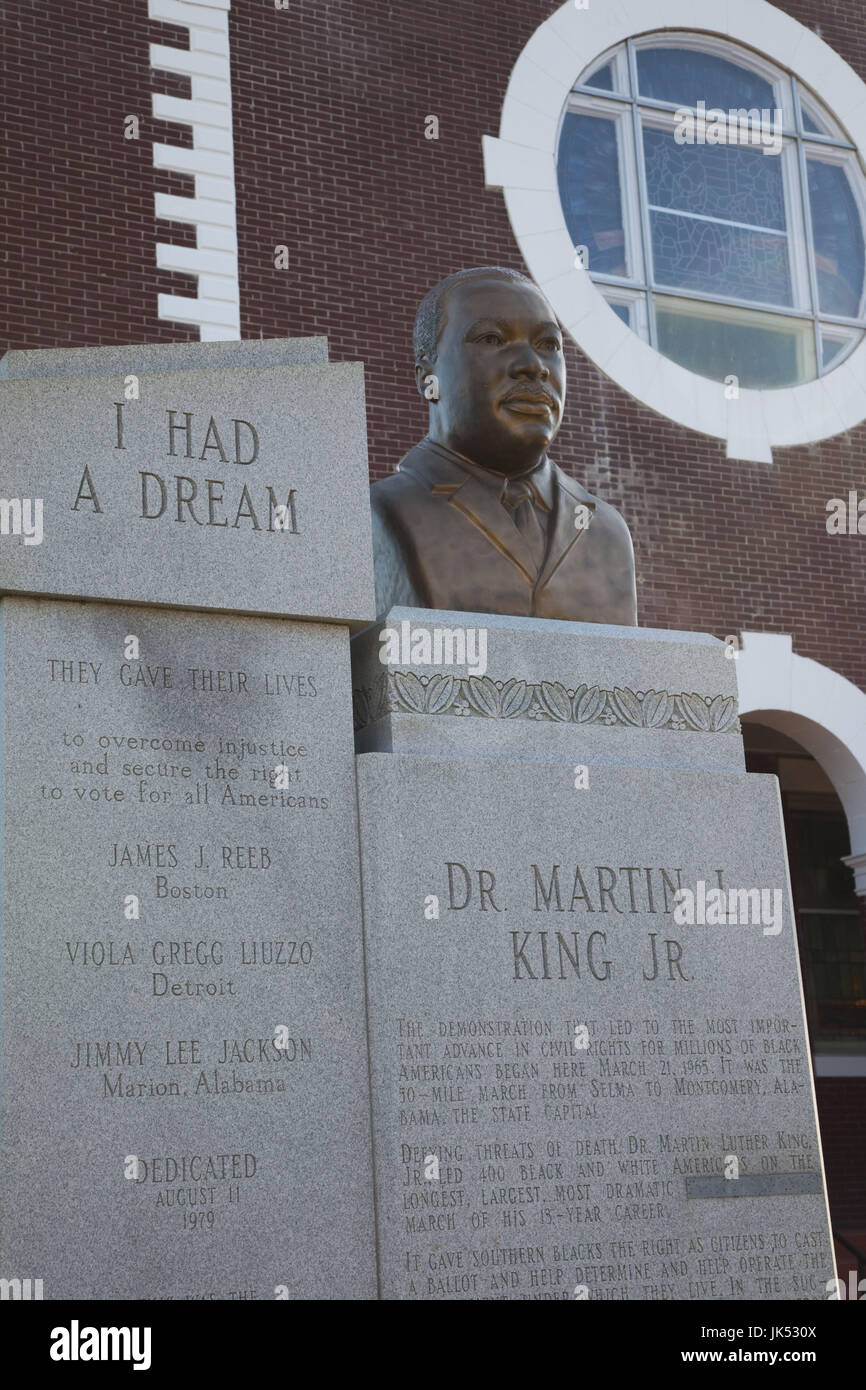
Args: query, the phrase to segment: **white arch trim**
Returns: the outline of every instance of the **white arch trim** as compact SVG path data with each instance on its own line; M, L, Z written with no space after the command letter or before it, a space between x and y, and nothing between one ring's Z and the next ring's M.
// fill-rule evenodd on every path
M651 409L690 429L725 441L727 457L772 464L772 447L790 447L826 438L857 426L866 416L866 338L837 369L810 383L776 390L741 390L737 400L725 401L723 388L662 356L622 323L584 272L574 266L574 248L567 229L557 189L556 144L560 118L569 92L583 68L611 46L642 33L670 28L702 31L745 44L788 69L823 98L851 138L866 164L866 86L843 59L806 27L763 0L593 0L582 10L569 0L537 29L516 61L504 99L499 137L483 136L486 186L502 189L513 231L531 276L546 293L569 335L606 375Z
M791 635L744 632L737 664L740 714L760 716L761 721L796 740L816 758L833 784L846 812L851 842L851 855L844 860L854 869L856 893L866 897L866 693L827 666L793 653Z

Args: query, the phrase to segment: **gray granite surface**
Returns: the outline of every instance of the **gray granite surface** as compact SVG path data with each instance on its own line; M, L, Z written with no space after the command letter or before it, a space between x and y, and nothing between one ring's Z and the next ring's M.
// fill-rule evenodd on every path
M3 1205L0 1273L43 1281L45 1299L355 1299L375 1296L375 1264L354 766L350 717L348 633L337 626L7 597L0 606L3 703Z
M169 370L136 372L137 399L127 399L123 368L111 374L19 377L0 383L0 443L4 459L0 546L0 591L234 611L338 621L360 626L374 612L363 375L360 363L217 368L211 344L191 344L174 356ZM234 344L239 360L256 360L255 344Z
M236 341L153 344L30 350L10 350L0 358L0 380L64 375L115 374L122 377L147 371L163 371L215 368L258 367L328 362L327 338L321 337L282 339L252 339Z
M549 760L742 770L744 763L737 713L736 670L723 642L707 634L396 608L352 640L356 744L359 752L375 751Z
M565 764L369 753L358 758L379 1242L383 1297L393 1299L825 1300L834 1271L776 778L729 772L591 765L588 786L577 789ZM767 890L767 899L724 898L736 920L716 925L708 895L721 881L723 889ZM674 920L679 886L694 893L694 924Z

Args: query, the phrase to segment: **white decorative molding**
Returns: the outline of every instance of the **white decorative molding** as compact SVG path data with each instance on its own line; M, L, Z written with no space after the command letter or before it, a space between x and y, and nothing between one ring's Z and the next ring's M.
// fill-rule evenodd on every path
M763 723L795 739L817 760L833 784L845 810L851 842L851 855L844 860L855 868L855 889L860 896L866 895L866 693L827 666L793 653L790 635L744 632L737 664L740 716L752 714Z
M861 896L866 897L866 852L849 855L843 858L844 862L853 869L855 880L855 891Z
M201 341L240 340L240 316L228 18L231 0L149 0L149 18L189 28L189 51L158 44L150 44L150 64L155 68L182 74L191 78L191 99L183 99L155 93L152 98L154 117L191 126L193 134L193 149L164 144L154 144L155 167L190 174L195 178L195 198L155 194L155 216L195 225L197 242L196 248L157 243L157 265L161 269L198 276L198 297L164 294L158 295L158 318L199 327Z
M826 101L866 162L866 86L844 60L808 29L764 0L609 0L579 9L569 0L537 29L516 61L504 99L499 137L482 137L486 184L503 190L512 229L530 273L551 302L567 332L606 375L654 411L694 431L725 440L727 457L772 464L772 447L789 447L824 439L857 426L866 416L866 337L840 366L825 376L795 387L770 390L741 389L738 400L726 401L720 386L662 356L627 327L608 305L588 275L574 266L574 248L565 223L557 186L556 136L569 91L584 68L612 46L649 31L679 28L721 36L756 50L791 71Z

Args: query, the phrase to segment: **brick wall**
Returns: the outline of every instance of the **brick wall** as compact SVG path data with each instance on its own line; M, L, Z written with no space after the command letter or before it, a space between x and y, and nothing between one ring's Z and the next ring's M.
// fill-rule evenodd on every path
M153 141L188 142L188 129L153 120L150 114L153 89L188 96L183 80L149 71L149 40L185 47L187 30L148 22L146 0L83 0L73 5L42 6L27 0L11 0L0 7L2 30L2 118L5 176L0 211L0 295L2 299L2 347L36 348L183 340L199 336L194 331L157 320L157 293L196 293L194 278L156 271L154 192L190 194L191 178L153 170ZM172 224L164 239L195 245L193 229ZM129 114L139 117L140 139L124 138L124 121Z
M335 359L361 359L366 363L371 473L382 477L426 428L426 412L411 379L411 324L418 297L440 276L466 264L493 262L523 268L499 192L484 189L480 137L496 133L505 85L520 48L554 7L550 0L441 0L429 7L412 0L323 0L278 11L268 0L235 0L230 16L243 337L327 333ZM46 11L23 0L8 0L3 9L6 119L11 178L1 238L7 346L36 347L194 338L194 331L156 319L157 292L194 293L194 280L155 269L154 190L190 192L192 180L152 168L152 140L186 141L186 128L155 122L148 113L153 89L185 94L186 80L148 71L148 41L186 45L186 30L148 21L146 0L90 0ZM570 345L567 418L557 443L557 460L621 507L635 537L641 623L725 633L745 628L792 632L797 653L816 658L866 688L866 651L858 615L866 582L866 545L858 538L826 536L824 503L866 482L866 427L812 447L777 452L774 467L726 461L722 444L668 423L628 397ZM857 0L788 2L783 8L814 28L866 77L866 49ZM195 232L181 224L160 224L161 237L190 245ZM141 140L123 139L126 115L140 118ZM440 118L439 141L424 139L425 115ZM274 247L290 247L289 269L274 269Z

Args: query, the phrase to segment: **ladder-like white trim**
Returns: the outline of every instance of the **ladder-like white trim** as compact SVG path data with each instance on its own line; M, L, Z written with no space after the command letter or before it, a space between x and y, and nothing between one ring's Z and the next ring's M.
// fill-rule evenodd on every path
M151 43L150 62L153 68L179 73L191 78L191 100L153 93L153 117L190 125L193 133L193 149L164 144L154 144L154 167L194 175L196 192L193 198L155 193L155 216L194 224L197 243L195 249L157 242L157 267L198 276L198 297L163 294L158 295L158 318L199 327L201 341L240 340L240 315L228 17L231 0L149 0L149 18L189 28L189 51Z

